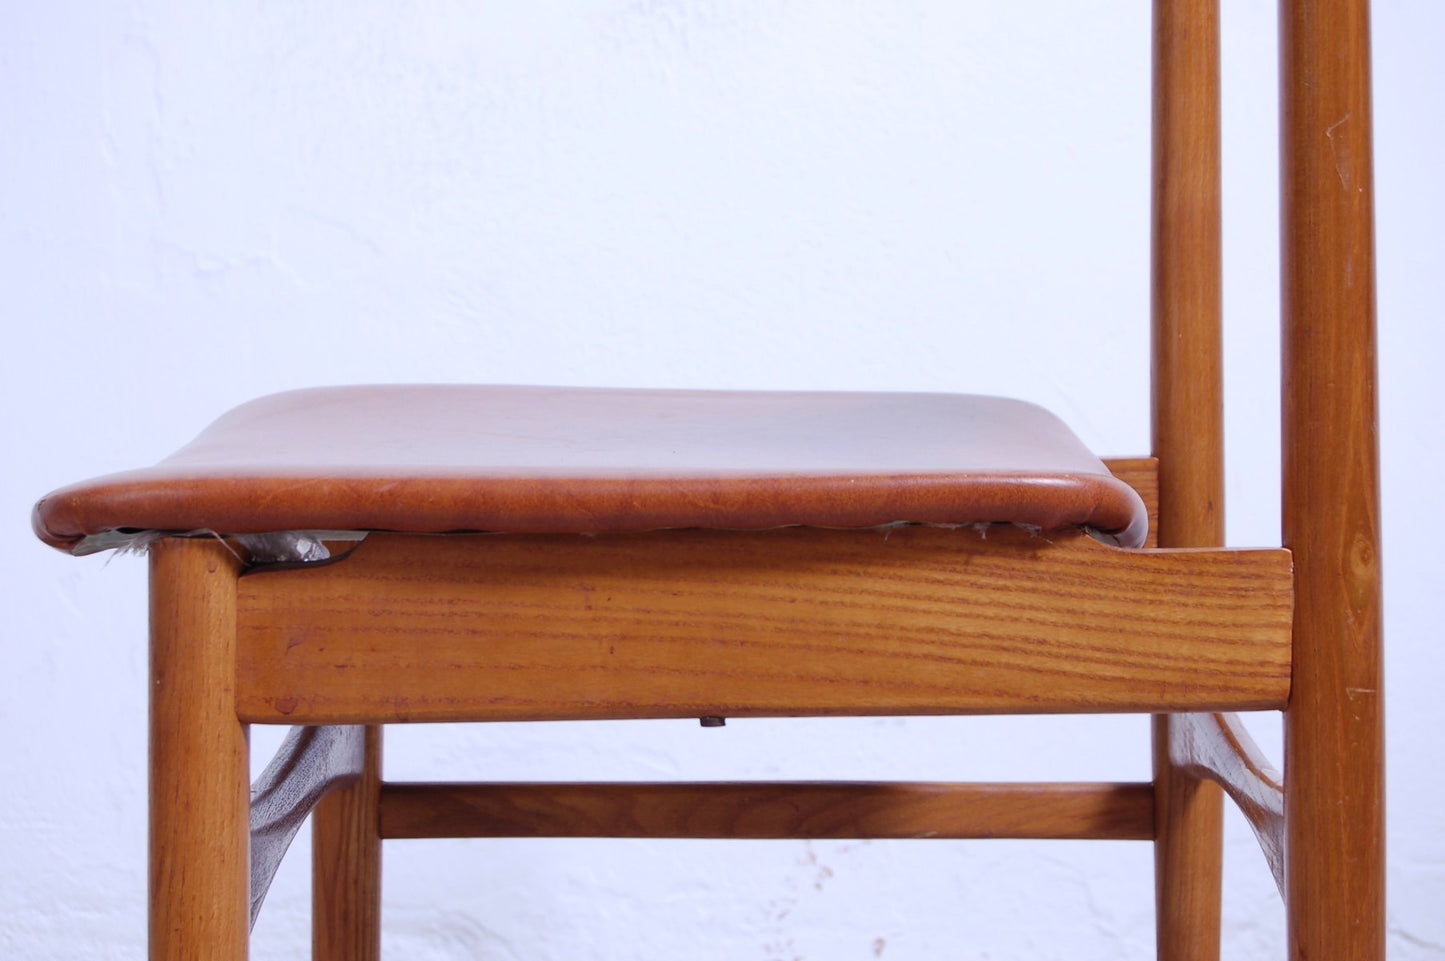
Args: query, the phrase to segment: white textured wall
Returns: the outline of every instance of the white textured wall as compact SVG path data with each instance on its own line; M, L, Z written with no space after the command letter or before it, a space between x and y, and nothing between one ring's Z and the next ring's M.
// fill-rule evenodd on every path
M134 559L66 559L29 537L28 504L53 485L158 459L227 407L260 393L312 384L387 381L482 381L627 385L955 390L1017 394L1056 409L1102 454L1147 449L1147 3L1138 2L532 0L528 2L61 2L0 8L0 360L5 464L0 491L6 624L0 680L0 955L15 958L138 958L144 929L144 564ZM386 856L386 949L391 958L1144 958L1153 938L1147 844L395 842ZM1445 840L1440 829L1438 594L1433 528L1415 535L1413 500L1438 499L1442 275L1441 6L1428 0L1380 0L1376 15L1389 710L1392 958L1445 958ZM1144 721L1104 719L735 722L718 731L683 722L402 730L388 741L391 776L1134 778L1148 774ZM1225 2L1230 528L1235 544L1276 542L1274 31L1269 2ZM1282 949L1282 912L1246 829L1230 822L1227 953L1260 958ZM304 839L278 882L255 936L256 958L297 957L306 920ZM258 755L280 735L257 730Z

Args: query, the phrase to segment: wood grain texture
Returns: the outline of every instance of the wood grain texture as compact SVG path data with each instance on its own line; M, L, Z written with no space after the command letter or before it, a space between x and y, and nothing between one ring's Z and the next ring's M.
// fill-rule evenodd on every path
M1012 838L1148 840L1153 836L1153 791L1149 784L993 784L809 782L755 783L631 783L385 784L381 798L381 832L384 838L482 837L745 838L752 839Z
M250 876L250 919L253 927L271 883L294 836L315 806L327 793L356 781L361 776L364 757L364 729L358 726L294 727L252 788L250 808L251 869Z
M1159 462L1159 512L1153 526L1161 548L1222 546L1224 506L1219 40L1219 0L1155 0L1153 5L1152 262L1152 448ZM1217 961L1219 954L1222 853L1222 802L1218 786L1173 769L1169 757L1171 718L1160 716L1153 722L1153 758L1156 793L1156 936L1158 957L1164 961Z
M150 724L150 886L149 948L151 961L243 961L247 954L249 911L249 762L247 730L235 713L234 663L238 559L224 543L210 538L161 540L150 548L151 681Z
M1220 955L1222 908L1223 840L1223 798L1220 784L1174 762L1169 750L1186 715L1156 715L1151 724L1156 816L1155 834L1156 952L1161 961L1216 961Z
M1281 3L1283 279L1283 541L1296 555L1295 669L1293 689L1285 724L1286 838L1290 951L1295 959L1334 958L1363 961L1384 957L1384 801L1381 660L1382 643L1373 227L1373 189L1369 14L1365 0L1285 0Z
M1176 768L1196 778L1207 778L1221 787L1239 807L1252 827L1283 897L1285 892L1284 873L1284 797L1282 777L1269 762L1250 736L1239 718L1232 714L1191 714L1173 716L1171 729L1170 758Z
M325 796L313 812L312 961L379 961L381 912L381 842L378 811L383 730L379 725L365 728L364 763L361 776L353 785Z
M1219 53L1217 0L1154 0L1152 219L1152 452L1158 459L1160 500L1159 543L1161 547L1203 547L1223 543L1223 443Z
M1115 550L1077 532L1046 539L1006 526L984 531L911 526L883 530L837 531L796 528L765 532L698 531L596 536L372 536L341 563L312 570L258 572L242 578L238 706L246 719L322 723L510 719L1171 710L1280 707L1288 690L1289 556L1281 550L1152 552Z

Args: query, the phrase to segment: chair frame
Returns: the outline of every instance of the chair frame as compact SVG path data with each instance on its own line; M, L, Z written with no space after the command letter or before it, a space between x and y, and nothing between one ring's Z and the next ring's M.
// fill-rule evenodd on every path
M1217 0L1154 0L1153 458L1113 462L1156 512L1157 544L1126 552L1066 533L1046 544L1000 530L987 540L921 528L883 538L875 531L678 532L596 538L373 535L337 563L305 569L248 571L230 547L212 538L164 538L151 548L150 958L245 958L250 922L288 839L309 812L313 817L313 958L365 961L379 957L381 838L504 835L718 837L1106 837L1155 841L1159 958L1215 961L1219 955L1222 795L1236 799L1258 834L1285 896L1290 957L1362 960L1384 957L1382 700L1368 0L1281 0L1283 288L1283 549L1224 550L1220 322L1219 58ZM1154 713L1153 784L398 785L380 779L382 723L428 720L1065 711ZM1286 754L1282 784L1232 718L1217 711L1283 709ZM813 618L852 618L846 645L798 632L768 583L787 576ZM253 793L249 781L249 723L300 723ZM1113 636L1070 615L1086 587L1104 587ZM423 665L396 636L423 636L449 655ZM441 629L432 615L438 590L465 609ZM656 643L613 644L629 617ZM531 655L502 637L553 635ZM587 598L576 589L582 575L612 579ZM655 589L665 573L674 598L662 605ZM717 642L719 624L737 628L737 643ZM346 649L326 649L325 638L345 634ZM839 611L844 590L863 607Z

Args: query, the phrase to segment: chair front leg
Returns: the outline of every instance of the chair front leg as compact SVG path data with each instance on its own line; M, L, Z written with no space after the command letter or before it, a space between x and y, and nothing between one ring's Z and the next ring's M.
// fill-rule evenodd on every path
M238 720L235 705L236 584L240 563L227 546L218 540L169 538L154 544L150 553L151 609L149 957L154 961L241 961L247 957L249 925L249 728Z

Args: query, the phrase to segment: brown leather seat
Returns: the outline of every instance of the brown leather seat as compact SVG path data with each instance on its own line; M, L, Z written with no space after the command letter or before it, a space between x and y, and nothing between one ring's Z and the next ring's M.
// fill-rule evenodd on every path
M154 467L104 477L58 490L38 502L33 519L36 532L50 544L73 550L88 537L115 531L210 531L239 534L308 529L422 532L503 531L520 533L626 531L684 527L751 529L791 525L862 527L897 522L959 523L1012 522L1049 529L1082 524L1114 536L1127 547L1142 544L1147 526L1144 503L1054 416L1033 404L992 397L929 394L667 391L471 386L369 386L303 390L261 398L227 413L189 444Z

